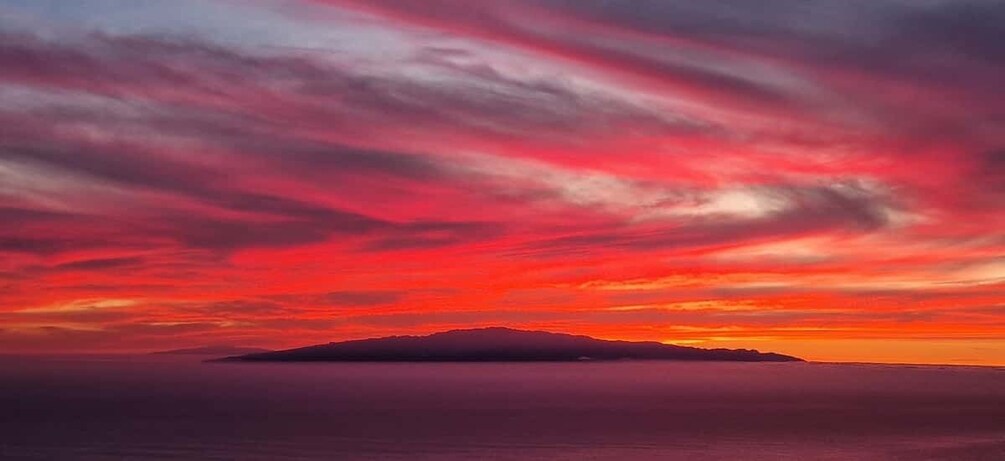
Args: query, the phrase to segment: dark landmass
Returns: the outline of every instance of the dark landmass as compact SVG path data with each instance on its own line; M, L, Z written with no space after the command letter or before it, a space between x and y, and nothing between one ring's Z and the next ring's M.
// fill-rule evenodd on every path
M271 352L255 353L219 359L223 361L356 362L482 362L505 361L523 362L540 361L615 360L668 360L770 362L803 361L796 357L745 349L708 349L671 345L655 342L637 342L600 340L586 336L494 327L488 328L447 331L426 336L398 336L339 342Z
M255 354L269 352L271 350L261 348L219 345L206 346L153 352L150 354L159 355L212 355L222 357L249 354Z

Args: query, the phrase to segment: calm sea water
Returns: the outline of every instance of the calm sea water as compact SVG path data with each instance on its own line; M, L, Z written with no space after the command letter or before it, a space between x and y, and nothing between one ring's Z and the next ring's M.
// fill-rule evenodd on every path
M7 459L540 459L685 459L689 461L720 459L904 459L944 459L1005 460L1005 369L780 363L690 363L656 362L531 364L319 364L203 363L191 357L67 357L25 358L0 358L0 458Z

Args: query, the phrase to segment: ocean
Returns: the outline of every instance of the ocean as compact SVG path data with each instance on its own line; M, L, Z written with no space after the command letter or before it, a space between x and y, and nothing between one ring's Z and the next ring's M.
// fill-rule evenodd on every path
M555 363L205 363L191 356L0 357L0 459L238 459L261 460L328 459L461 459L774 460L941 459L1005 460L1005 368L796 363L708 363L650 361Z

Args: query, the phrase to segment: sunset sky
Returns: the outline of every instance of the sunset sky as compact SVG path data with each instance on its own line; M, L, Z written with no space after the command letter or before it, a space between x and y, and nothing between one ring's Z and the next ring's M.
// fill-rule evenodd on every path
M349 339L495 325L708 347L753 348L816 360L1005 364L1005 2L996 1L352 0L0 0L0 352L130 352L223 343L278 348Z

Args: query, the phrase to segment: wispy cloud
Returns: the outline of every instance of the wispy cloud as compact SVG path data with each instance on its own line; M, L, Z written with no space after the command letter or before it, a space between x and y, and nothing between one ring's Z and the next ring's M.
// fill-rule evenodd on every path
M278 3L183 2L169 9L159 2L131 2L127 12L114 1L54 8L30 1L0 6L0 342L15 349L146 349L253 338L265 346L493 323L570 330L606 337L702 342L754 340L958 337L962 344L1005 334L992 316L1001 305L1005 246L1003 101L995 97L1005 76L1000 28L1005 12L999 2L611 1L298 0Z

